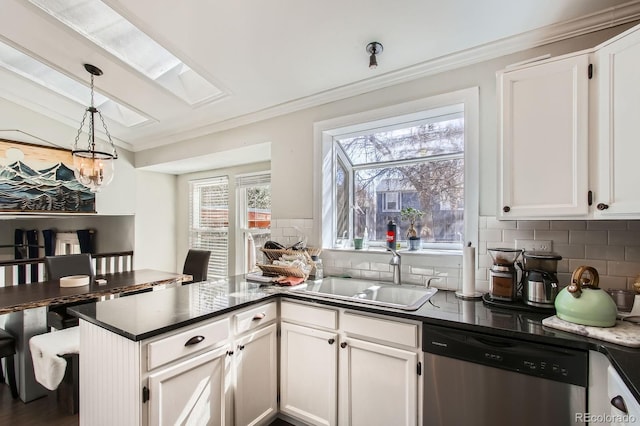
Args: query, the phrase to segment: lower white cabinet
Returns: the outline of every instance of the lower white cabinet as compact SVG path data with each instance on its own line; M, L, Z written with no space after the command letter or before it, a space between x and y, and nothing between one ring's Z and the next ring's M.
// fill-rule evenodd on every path
M337 382L338 336L335 331L326 331L306 326L296 325L283 322L281 326L281 358L280 387L281 391L280 410L311 425L322 425L331 426L336 424L337 408Z
M607 397L610 403L611 412L610 410L611 417L607 422L612 425L637 425L640 420L640 405L630 391L614 368L610 365L608 368Z
M342 309L329 309L283 301L281 305L281 396L280 411L311 425L371 426L404 425L417 426L421 418L421 410L418 402L421 397L421 374L420 323L390 319L361 314Z
M234 340L235 346L233 357L234 367L236 376L234 394L234 425L239 426L260 424L276 415L278 410L277 397L277 324L272 324L264 328Z
M416 352L351 338L346 338L341 341L340 360L340 425L397 425L416 426L418 422L418 356Z
M228 346L219 349L210 351L150 374L148 378L149 394L154 397L149 399L149 424L156 425L202 425L223 426L227 424L227 414L225 409L229 367Z

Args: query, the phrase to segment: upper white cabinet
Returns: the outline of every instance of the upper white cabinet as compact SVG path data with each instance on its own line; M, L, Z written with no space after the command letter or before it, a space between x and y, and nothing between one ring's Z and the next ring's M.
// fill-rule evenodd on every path
M593 219L640 218L640 192L634 187L638 179L635 173L636 160L640 155L640 146L635 139L640 132L640 121L636 117L640 109L640 25L590 50L523 65L498 72L498 86L500 155L499 168L498 215L499 219L572 218Z
M498 94L500 117L500 140L499 217L504 219L549 216L571 216L586 215L588 211L587 195L588 189L588 73L589 63L587 53L542 62L498 73Z
M594 190L594 216L604 218L614 218L640 214L640 192L637 186L639 181L637 170L640 157L640 121L638 117L640 110L640 27L636 27L597 47L594 57L597 97L597 133L594 138L597 167L598 178Z

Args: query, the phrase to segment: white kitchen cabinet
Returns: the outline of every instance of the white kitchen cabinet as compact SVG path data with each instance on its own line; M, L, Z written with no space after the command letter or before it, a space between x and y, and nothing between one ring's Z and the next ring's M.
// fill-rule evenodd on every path
M640 421L640 405L630 391L614 368L610 365L608 368L607 397L610 402L611 416L609 424L622 426L635 425Z
M640 217L640 192L636 186L639 180L637 172L640 155L640 145L637 138L640 133L640 121L637 116L640 109L640 82L638 78L640 74L640 26L637 26L597 47L594 57L597 98L597 131L594 137L594 153L597 158L597 167L592 168L596 174L594 196L594 214L595 218Z
M336 425L337 407L338 336L336 331L326 331L306 326L297 325L281 322L281 367L280 387L281 391L280 410L311 425L324 425L331 426Z
M234 413L235 425L239 426L260 424L266 420L275 416L278 410L277 401L277 324L272 324L239 338L235 339L234 364L236 379L234 392L235 408Z
M409 425L414 426L420 424L421 412L418 402L421 398L422 382L422 353L420 347L421 324L413 322L404 322L358 314L347 311L341 313L340 321L342 333L339 356L339 425Z
M514 69L502 71L497 74L500 140L499 183L499 219L508 219L575 216L583 216L588 214L588 143L589 117L588 100L589 82L588 78L589 58L588 53L580 53L529 64Z
M358 313L343 309L330 309L284 301L281 304L281 396L280 411L311 425L387 425L418 425L421 418L421 408L418 402L421 397L421 367L422 355L420 347L421 324L416 322L396 320Z
M226 401L226 393L229 362L227 346L219 349L196 356L167 368L162 369L149 375L148 380L149 394L153 396L149 401L149 424L161 426L177 424L223 426L227 424Z
M346 338L341 341L340 360L340 425L410 425L414 426L418 424L418 380L417 369L418 357L415 351L410 351L351 338Z

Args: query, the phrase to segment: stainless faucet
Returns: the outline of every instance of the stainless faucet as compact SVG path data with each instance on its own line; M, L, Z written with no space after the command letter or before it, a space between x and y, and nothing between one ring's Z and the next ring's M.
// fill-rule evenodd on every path
M392 267L393 271L393 283L400 285L401 283L401 257L399 253L395 250L387 246L388 251L392 252L393 256L389 263Z

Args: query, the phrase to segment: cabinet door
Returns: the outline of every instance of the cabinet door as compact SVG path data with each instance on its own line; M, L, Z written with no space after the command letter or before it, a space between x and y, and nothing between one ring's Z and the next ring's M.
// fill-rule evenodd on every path
M236 373L235 399L235 425L240 426L257 424L277 412L277 338L276 334L277 328L276 324L271 325L237 340L234 353Z
M506 219L560 216L580 216L588 214L588 55L577 55L498 74L500 136L499 199L499 218Z
M377 344L356 339L344 338L340 346L340 403L339 408L341 425L366 426L381 425L416 426L418 417L418 374L417 369L418 355L414 352Z
M640 417L640 405L625 384L622 379L612 366L608 366L608 384L607 388L611 411L611 418L609 419L611 425L629 425L636 424Z
M280 408L282 412L289 414L311 425L335 425L337 416L337 376L338 338L337 333L319 330L287 323L281 323L281 376L280 380L281 392Z
M149 398L149 425L225 425L227 414L225 410L226 400L227 377L229 372L227 351L228 347L210 351L154 373L150 375L148 380L150 393Z
M632 29L596 51L596 62L595 73L598 91L598 138L597 142L598 170L597 188L594 196L596 208L594 217L610 217L618 215L633 215L640 218L640 193L637 186L638 180L638 161L640 157L640 144L637 139L640 132L640 121L638 117L640 104L640 29Z

